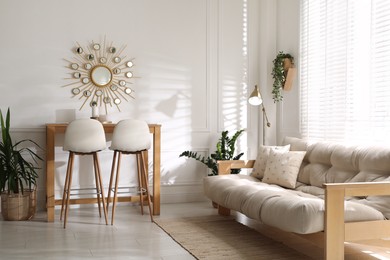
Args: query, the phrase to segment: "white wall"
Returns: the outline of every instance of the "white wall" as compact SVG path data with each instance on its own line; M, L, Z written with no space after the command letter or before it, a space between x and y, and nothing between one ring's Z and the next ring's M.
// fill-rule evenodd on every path
M277 141L276 136L278 128L276 120L277 106L273 101L272 96L272 86L273 82L271 74L272 68L272 60L274 59L277 52L276 48L277 40L277 33L276 35L277 27L277 1L269 0L261 0L259 14L260 18L259 25L259 36L258 43L259 53L258 57L259 61L259 86L263 99L263 104L272 127L265 127L265 138L264 143L267 145L275 145ZM262 142L263 131L262 124L264 119L261 114L258 126L259 124L259 141Z
M279 104L278 117L278 137L277 137L279 144L285 136L291 136L300 137L300 126L299 105L300 101L299 74L300 57L299 46L299 34L300 30L299 26L300 0L278 0L277 16L278 18L277 27L277 50L281 50L292 55L295 61L295 65L298 70L291 91L284 91L283 95L284 97L283 102Z
M259 27L258 44L259 84L264 100L264 104L271 124L271 128L266 128L265 133L265 144L270 145L280 144L285 136L300 136L299 121L299 81L298 72L290 91L283 91L283 102L274 103L272 97L272 90L273 80L271 75L273 64L272 62L280 50L286 53L290 53L295 59L295 65L299 71L299 8L300 4L299 0L259 0ZM259 133L259 140L261 143L262 137L262 130L260 126ZM263 122L260 120L259 125Z
M239 150L246 153L246 158L254 158L257 146L257 110L251 107L248 112L246 97L259 79L259 63L258 54L259 38L251 36L258 33L260 5L257 0L142 0L111 0L58 1L44 0L2 0L0 4L0 31L2 35L0 43L0 108L4 111L10 106L12 115L12 132L16 139L30 138L45 146L45 124L77 118L90 116L90 109L78 110L82 102L71 97L70 87L61 87L70 82L63 78L69 77L68 61L63 60L73 58L72 49L79 43L83 45L106 38L118 46L127 45L124 52L135 59L134 75L138 76L134 85L136 99L121 105L122 113L112 110L108 113L114 121L127 117L140 118L152 123L162 124L162 202L203 200L201 178L207 174L207 170L201 163L177 157L183 150L192 150L207 155L214 151L216 142L222 130L227 129L232 132L242 128L248 128L238 144ZM58 197L64 176L67 158L61 147L61 138L58 138L56 153L58 160L56 166ZM44 208L45 192L45 169L42 168L39 181L39 207ZM111 160L111 153L105 150L101 156L103 170L108 176ZM86 180L80 179L79 183L82 187L90 185ZM245 9L249 14L245 23ZM45 151L39 151L43 157Z

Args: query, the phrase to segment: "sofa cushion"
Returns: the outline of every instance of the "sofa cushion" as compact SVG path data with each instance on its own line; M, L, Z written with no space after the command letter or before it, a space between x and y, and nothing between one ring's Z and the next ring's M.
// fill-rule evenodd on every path
M305 193L299 193L295 191L285 192L280 198L270 198L267 202L263 204L260 214L261 221L266 224L289 232L293 232L301 234L315 233L324 229L324 211L325 205L324 200ZM379 211L371 207L352 201L345 201L345 222L351 222L375 220L383 220L384 218L383 214Z
M286 136L283 141L282 145L290 145L290 151L305 151L307 152L303 160L298 176L297 180L302 183L306 184L310 184L310 172L308 171L307 170L305 166L309 164L308 156L308 152L311 147L312 142L294 137L292 137Z
M238 211L253 219L259 220L266 224L286 231L305 234L318 232L324 230L324 200L317 197L300 191L285 189L277 185L267 184L253 177L240 174L231 175L209 176L204 178L204 191L205 195L215 202L224 207ZM382 213L373 208L354 201L346 201L345 206L346 210L345 215L346 222L355 221L382 220L384 217Z
M305 151L290 151L288 152L276 150L271 150L267 161L266 168L264 175L263 182L270 184L275 184L279 185L283 187L295 189L297 178L302 161L306 153Z
M286 145L284 146L260 146L258 150L258 154L254 164L253 169L251 175L261 180L263 178L266 167L266 164L269 156L270 150L274 150L289 151L290 149L290 145Z
M281 145L290 145L290 150L293 151L307 151L312 142L310 142L306 140L294 137L292 137L286 136L283 141L283 144Z
M390 219L390 206L389 208L390 202L390 196L368 196L368 197L358 200L358 202L369 206L374 208L378 210L383 213L383 215L387 218L385 219Z
M305 185L301 183L297 182L297 186L295 190L303 192L308 194L313 195L320 198L324 198L325 194L325 190L324 188L320 188L315 186Z

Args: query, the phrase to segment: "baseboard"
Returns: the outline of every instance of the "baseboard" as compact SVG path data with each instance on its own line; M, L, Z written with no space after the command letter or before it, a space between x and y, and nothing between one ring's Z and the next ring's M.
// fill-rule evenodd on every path
M203 186L202 182L198 182L194 183L182 183L168 184L170 185L165 184L161 184L161 203L182 203L189 202L206 201L207 199L203 192Z

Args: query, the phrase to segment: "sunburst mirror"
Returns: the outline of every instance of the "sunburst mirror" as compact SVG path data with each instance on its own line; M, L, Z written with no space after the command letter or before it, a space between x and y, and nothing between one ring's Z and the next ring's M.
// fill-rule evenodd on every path
M123 53L126 47L125 45L117 49L113 43L106 44L106 38L101 42L92 42L85 47L77 43L73 51L75 56L71 60L67 60L70 71L70 77L65 79L73 81L63 87L71 87L72 98L77 97L83 101L80 107L80 111L87 103L89 106L96 105L104 108L106 115L110 107L115 107L120 111L119 105L124 101L128 101L131 98L135 99L133 95L134 91L130 86L134 78L133 71L134 64L132 59L128 59Z

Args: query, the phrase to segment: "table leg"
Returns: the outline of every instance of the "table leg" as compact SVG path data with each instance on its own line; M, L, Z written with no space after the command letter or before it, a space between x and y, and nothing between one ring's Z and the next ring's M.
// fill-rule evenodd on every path
M153 137L153 147L154 151L153 152L153 214L156 215L160 215L160 171L161 157L160 159L161 151L161 129L158 125L158 127L155 127L155 131Z
M54 215L55 217L54 208L55 203L54 184L54 177L55 167L54 163L55 159L55 148L54 144L55 140L55 129L52 127L46 127L46 169L46 197L47 219L48 222L54 222Z

